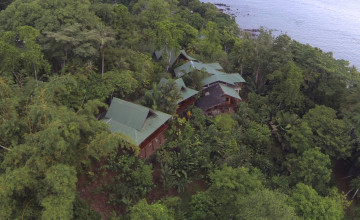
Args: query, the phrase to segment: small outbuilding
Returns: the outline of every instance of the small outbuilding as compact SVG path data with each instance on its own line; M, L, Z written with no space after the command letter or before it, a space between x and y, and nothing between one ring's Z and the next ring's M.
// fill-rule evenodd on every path
M225 73L221 72L222 68L219 63L204 63L197 61L190 61L174 69L174 76L178 78L183 76L188 73L189 73L194 70L203 71L207 72L210 75L216 75L223 74Z
M213 75L206 78L202 81L203 87L205 88L210 87L215 84L219 83L224 84L229 87L232 88L238 92L236 93L240 93L241 88L243 87L243 83L245 83L245 81L241 76L240 74L236 73L229 74L223 73L224 74Z
M108 124L111 132L119 132L129 137L140 149L139 158L148 158L166 141L164 133L168 127L167 123L171 116L162 112L156 111L146 107L123 100L114 97L105 116L102 120Z
M186 62L190 62L190 61L194 62L198 62L198 60L197 59L192 57L187 54L185 50L180 50L180 52L179 53L175 53L174 51L171 52L170 57L170 62L169 64L172 69L180 60L182 60Z
M154 59L158 61L162 59L165 52L167 54L169 63L169 67L172 68L180 61L182 60L186 62L192 61L197 62L198 62L198 60L188 55L185 50L175 51L177 50L171 50L167 51L164 47L163 49L156 51L154 51L153 56Z
M196 97L195 97L198 93L199 92L195 90L187 87L186 86L182 78L179 78L175 80L175 82L178 88L180 89L181 93L181 99L180 99L177 101L178 107L176 111L177 114L181 114L186 108L195 103L196 99ZM159 84L164 83L166 83L168 80L164 78L162 78Z
M217 115L223 113L231 113L235 112L235 110L239 102L241 102L241 98L236 90L232 88L220 83L216 83L207 88L203 89L201 97L196 101L196 105L203 110L203 112L209 116Z

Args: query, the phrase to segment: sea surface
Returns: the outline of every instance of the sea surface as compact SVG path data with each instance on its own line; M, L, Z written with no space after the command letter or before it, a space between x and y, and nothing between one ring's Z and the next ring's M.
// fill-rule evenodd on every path
M262 26L269 30L273 30L273 35L278 35L284 33L288 34L291 38L302 43L321 48L325 52L333 52L335 59L344 59L350 61L350 64L360 68L360 0L211 0L202 2L218 3L222 3L230 6L229 10L224 10L229 14L236 16L236 20L241 29L257 29Z

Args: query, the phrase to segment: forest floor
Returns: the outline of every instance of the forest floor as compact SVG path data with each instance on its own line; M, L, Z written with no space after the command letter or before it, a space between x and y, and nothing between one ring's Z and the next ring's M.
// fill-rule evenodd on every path
M153 176L153 181L156 186L156 187L151 190L146 196L146 199L149 204L153 203L163 198L170 197L178 196L183 199L185 198L193 195L200 191L204 191L207 190L208 186L204 181L204 180L200 179L192 181L185 189L184 192L179 192L174 188L168 190L164 190L163 185L161 179L161 173L160 164L156 164L154 169Z
M335 165L333 169L333 170L335 177L336 182L339 189L341 191L345 193L346 193L351 189L350 184L352 178L349 178L352 176L348 176L349 165L344 161L338 161Z
M351 201L352 199L352 204L347 210L347 214L346 219L359 219L354 216L353 208L358 201L356 200L358 199L353 200L352 197L354 192L350 192L351 188L350 183L351 185L352 176L349 176L348 172L350 168L351 165L344 161L338 160L333 168L333 172L335 176L335 179L338 189L345 194L347 194L347 199Z
M98 212L105 220L114 214L118 215L126 212L126 205L114 205L109 202L109 193L103 190L111 181L116 175L117 173L101 169L106 163L106 159L103 158L102 160L93 164L90 172L82 174L78 177L77 190L80 194L81 198L87 202L91 208ZM156 164L154 167L153 176L153 182L155 186L152 190L145 195L147 202L151 204L164 198L178 196L182 199L189 199L193 195L200 191L205 191L208 187L206 183L201 179L193 181L185 188L184 192L179 192L175 189L164 190L162 185L160 164Z
M104 219L108 218L112 213L113 211L118 210L122 207L116 207L108 202L109 200L109 194L101 190L111 181L111 179L117 174L102 170L101 167L106 164L106 160L102 158L102 160L98 162L93 164L91 168L91 172L83 174L78 177L77 189L80 194L81 198L85 200L89 204L91 208L98 212Z

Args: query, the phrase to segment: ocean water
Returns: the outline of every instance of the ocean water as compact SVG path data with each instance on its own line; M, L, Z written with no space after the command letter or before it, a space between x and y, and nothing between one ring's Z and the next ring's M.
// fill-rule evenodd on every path
M321 48L324 52L333 52L335 59L344 59L350 61L350 64L360 68L360 0L211 0L202 2L218 3L222 3L231 7L227 13L235 15L237 22L242 29L257 29L262 26L273 31L274 36L282 33L286 33L293 39L302 43Z

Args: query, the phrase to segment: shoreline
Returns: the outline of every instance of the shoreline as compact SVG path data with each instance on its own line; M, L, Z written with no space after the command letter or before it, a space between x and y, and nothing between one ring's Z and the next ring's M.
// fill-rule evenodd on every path
M290 4L282 1L272 3L264 1L264 5L259 5L253 4L250 0L239 2L221 0L213 1L206 1L202 0L203 3L209 3L217 7L219 11L234 18L239 28L243 31L248 33L253 37L259 36L261 27L270 32L275 38L286 33L292 39L304 44L308 44L321 50L327 52L332 52L335 59L348 61L350 66L354 66L360 70L360 59L355 52L360 50L360 26L351 29L349 25L360 23L349 19L339 19L341 13L335 10L330 12L325 10L329 3L323 3L321 8L316 7L316 5L306 5L300 4L290 5L293 7L298 7L297 11L291 11L289 8ZM275 12L280 9L279 13Z
M217 7L218 11L222 13L226 14L232 17L236 18L238 16L234 13L236 12L231 8L231 6L224 3L213 3L207 2L211 4L212 4ZM243 28L237 23L238 26L241 30L249 33L251 37L255 37L259 36L261 30L259 29L261 28L249 28L245 29ZM250 16L249 12L246 16ZM269 30L272 31L279 31L277 30Z

